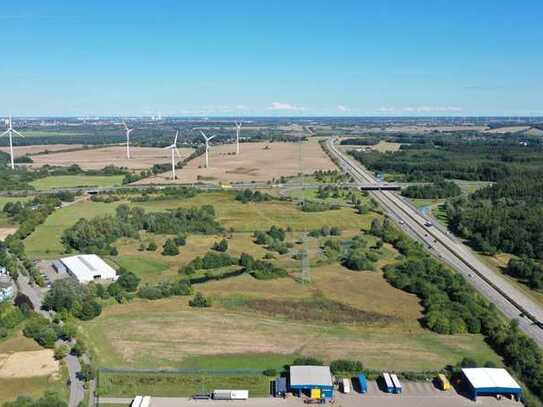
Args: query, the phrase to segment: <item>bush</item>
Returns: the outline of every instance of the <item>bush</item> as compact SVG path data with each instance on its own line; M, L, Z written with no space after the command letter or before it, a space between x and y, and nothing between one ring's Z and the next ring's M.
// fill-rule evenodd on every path
M152 241L150 241L147 247L147 251L156 251L158 247L157 246L156 242Z
M335 360L331 362L330 367L332 374L344 373L349 374L354 374L362 372L363 366L361 362L352 360L342 359L338 359L340 360Z
M56 347L54 353L54 357L56 360L60 360L65 358L68 355L69 349L67 345L60 345Z
M165 256L175 256L179 254L179 250L175 241L175 240L171 239L167 239L163 247L162 255Z
M136 276L133 272L123 272L119 277L116 282L121 288L129 292L133 292L136 291L140 281L140 278Z
M223 239L219 242L215 242L212 248L217 251L220 252L226 252L228 249L228 241L225 239Z
M291 365L296 366L296 365L315 366L320 366L325 365L323 361L313 357L300 357L295 359Z
M192 307L203 307L203 308L212 306L211 305L211 300L205 297L202 293L198 292L197 292L195 296L189 301L189 305Z
M262 372L264 376L272 377L276 377L277 376L277 372L276 369L266 369Z

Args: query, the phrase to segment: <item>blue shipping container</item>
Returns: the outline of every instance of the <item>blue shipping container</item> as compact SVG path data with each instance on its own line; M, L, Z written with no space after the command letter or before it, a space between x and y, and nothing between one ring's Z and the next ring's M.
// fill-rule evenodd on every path
M360 374L358 375L359 389L361 393L366 393L368 390L368 385L366 376L364 374Z

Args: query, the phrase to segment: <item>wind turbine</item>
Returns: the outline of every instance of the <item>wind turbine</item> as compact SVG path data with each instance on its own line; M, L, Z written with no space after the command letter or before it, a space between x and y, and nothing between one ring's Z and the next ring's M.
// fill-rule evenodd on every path
M130 159L130 133L135 129L131 128L133 129L128 128L128 127L124 121L122 123L125 129L126 135L126 147L127 159Z
M205 141L205 168L208 168L209 162L209 158L208 154L209 150L209 141L213 139L215 136L207 137L204 132L200 130L201 135L204 137Z
M164 148L164 149L168 149L171 150L171 155L172 175L172 180L176 180L175 167L175 154L177 154L180 158L181 156L177 148L177 141L179 133L179 130L176 130L176 133L174 141L171 145Z
M8 121L7 119L8 129L4 133L0 134L0 137L7 135L9 136L10 156L11 160L11 169L15 169L14 160L14 156L12 138L13 134L19 135L20 136L24 138L22 134L17 131L13 129L11 116L10 114Z
M235 123L236 137L236 155L239 155L239 135L241 128L241 122L237 123Z

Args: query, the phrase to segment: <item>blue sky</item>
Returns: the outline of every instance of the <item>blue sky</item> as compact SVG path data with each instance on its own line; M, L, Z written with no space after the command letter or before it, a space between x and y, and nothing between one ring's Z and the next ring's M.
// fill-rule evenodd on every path
M204 115L471 115L543 115L543 2L530 0L465 0L329 1L313 0L147 1L103 0L83 1L29 0L5 2L0 10L0 34L3 57L0 61L0 114L30 115L133 114Z

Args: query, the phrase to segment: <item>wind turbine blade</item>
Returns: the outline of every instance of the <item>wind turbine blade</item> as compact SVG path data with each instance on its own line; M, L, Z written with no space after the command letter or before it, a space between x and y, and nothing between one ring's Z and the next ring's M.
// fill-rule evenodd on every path
M2 137L8 134L9 132L9 130L7 130L1 134L0 133L0 137Z
M174 141L173 146L176 146L179 133L179 129L178 131L177 129Z
M204 139L208 140L207 137L204 132L200 130L201 135L205 138Z
M129 130L128 127L124 121L123 120L122 124L126 130Z
M166 147L163 148L164 150L169 149L175 148L176 147L172 144L173 145L170 145Z
M13 129L12 130L13 132L23 138L25 138L25 136L24 136L20 133L17 131Z
M217 136L215 135L214 135L210 137L209 136L208 141L209 141Z

